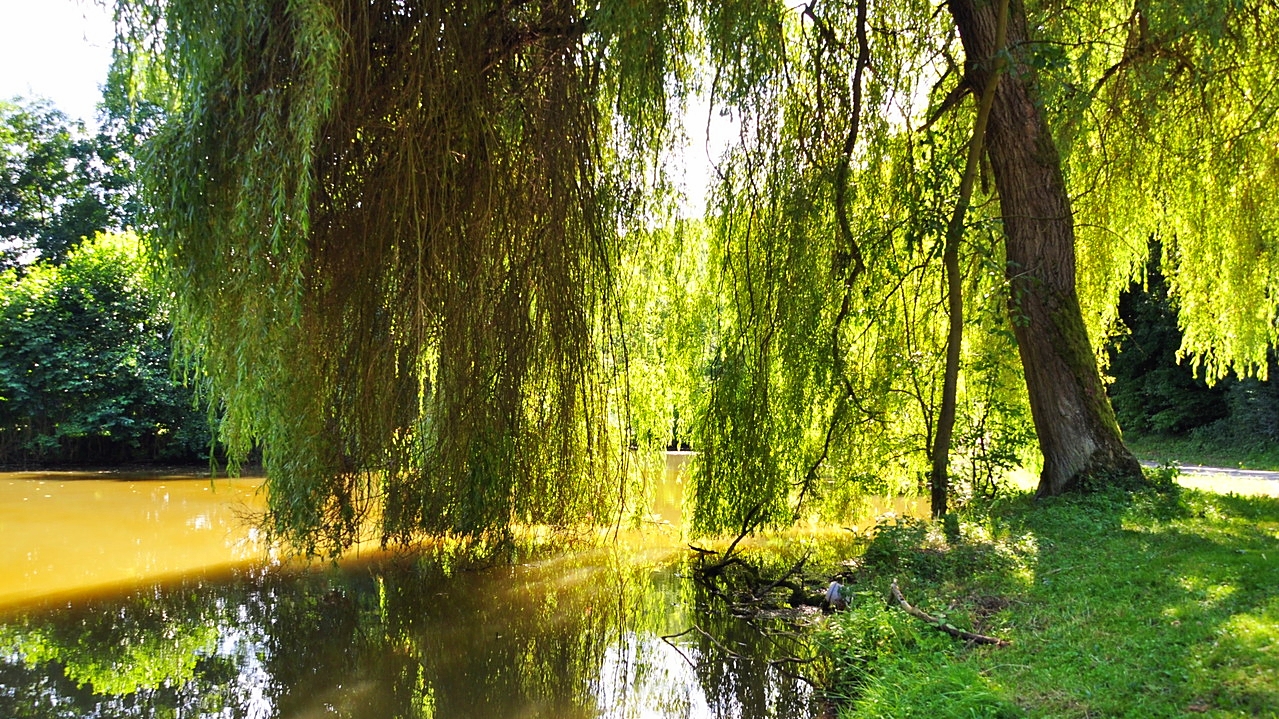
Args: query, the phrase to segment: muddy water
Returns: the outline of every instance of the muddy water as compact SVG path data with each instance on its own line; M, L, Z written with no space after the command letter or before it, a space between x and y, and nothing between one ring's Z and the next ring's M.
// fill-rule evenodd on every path
M793 664L771 661L804 655L808 647L765 637L681 575L687 571L673 533L624 536L615 546L520 564L468 569L444 556L373 556L338 567L287 570L271 563L243 517L260 506L255 482L156 477L135 479L0 475L0 717L343 717L358 718L415 717L807 717L818 713L810 685L784 671Z
M0 592L0 607L40 597L73 593L262 559L266 550L245 518L263 509L259 479L200 479L189 476L64 473L0 473Z

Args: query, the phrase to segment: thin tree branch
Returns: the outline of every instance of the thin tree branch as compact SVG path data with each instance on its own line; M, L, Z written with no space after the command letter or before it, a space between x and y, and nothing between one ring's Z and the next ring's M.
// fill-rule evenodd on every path
M958 198L946 232L943 260L946 275L949 325L941 407L939 411L936 436L934 441L930 482L932 516L937 517L946 514L948 507L949 481L949 455L957 406L957 388L962 340L963 314L962 278L958 255L964 228L964 222L977 172L984 151L983 143L996 89L1004 67L1000 54L1004 51L1008 18L1008 0L1002 0L999 5L993 53L987 61L995 64L982 92Z
M899 607L911 615L954 637L980 644L987 644L1002 647L1010 646L1011 642L1005 639L964 631L924 612L908 603L901 593L896 580L894 578L890 589L892 597Z

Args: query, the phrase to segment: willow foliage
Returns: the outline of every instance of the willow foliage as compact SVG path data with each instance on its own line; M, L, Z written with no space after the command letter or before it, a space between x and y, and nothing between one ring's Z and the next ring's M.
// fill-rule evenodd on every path
M707 13L707 33L727 56L716 58L715 99L737 112L743 140L722 168L726 176L716 194L714 285L731 298L720 315L708 397L699 424L702 470L697 479L696 527L706 530L791 521L830 502L841 508L861 492L909 492L926 470L940 395L945 332L940 253L947 219L952 212L969 120L963 113L945 115L926 127L929 104L942 102L954 37L930 3L816 3L796 12L733 14L731 4ZM1024 398L1005 379L1010 358L1003 308L1002 252L982 228L990 214L978 218L963 260L982 324L1004 343L969 343L970 387L962 453L984 451L975 442L1005 441L1005 433L971 429L991 412L989 387L998 385L1001 411L1025 424Z
M701 424L704 464L698 487L698 518L703 528L728 528L750 521L788 521L803 500L860 480L881 487L918 477L931 443L943 347L939 243L954 196L972 102L966 102L962 50L948 17L929 3L907 2L821 2L771 14L759 4L726 3L705 15L716 75L715 99L738 112L743 130L739 151L725 162L717 206L718 284L734 298L721 320L716 370ZM1118 293L1142 271L1150 235L1162 239L1187 335L1184 349L1216 377L1227 371L1262 372L1276 333L1275 256L1274 198L1278 62L1273 3L1056 3L1013 3L1033 30L1029 46L1016 49L1035 70L1074 202L1080 254L1078 281L1093 338L1112 327ZM998 202L984 177L962 248L970 316L964 351L958 468L975 488L993 464L1025 459L1027 413L1010 333Z
M620 502L618 426L625 410L610 392L615 357L612 270L618 255L617 215L627 187L613 180L614 146L604 108L620 110L631 149L644 148L666 125L664 82L674 70L649 53L628 72L602 76L599 66L611 54L633 58L637 38L670 38L660 3L618 5L648 20L599 15L590 34L577 3L552 0L537 3L280 1L231 3L179 0L162 5L125 2L120 10L136 48L160 48L169 80L169 119L153 142L148 159L154 242L179 302L183 342L226 409L225 438L239 457L260 441L270 482L270 515L279 533L311 550L338 550L353 541L365 520L380 518L383 541L407 538L418 532L499 533L515 521L561 524L587 516L610 517Z
M371 516L387 542L424 532L501 533L513 523L612 518L635 494L630 458L664 445L673 409L690 419L699 454L694 519L700 531L791 521L821 500L845 505L862 488L902 491L922 477L931 448L945 339L941 248L970 130L961 45L948 15L923 0L833 0L796 6L771 0L713 2L352 0L119 0L119 13L137 60L166 86L169 116L147 157L154 248L176 294L185 350L225 408L224 433L235 453L263 444L276 530L312 549L345 547ZM1117 292L1140 271L1149 234L1159 234L1187 330L1186 351L1200 353L1211 372L1258 369L1275 338L1276 108L1275 8L1263 0L1197 5L1138 0L1131 6L1013 2L1034 29L1029 56L1066 165L1081 241L1080 283L1093 333L1105 331ZM960 252L970 313L957 449L974 485L996 456L1010 463L1027 444L1025 393L1018 380L997 198L983 178ZM703 225L670 223L661 152L679 138L673 122L700 72L713 106L739 129Z
M1146 239L1160 239L1185 335L1182 351L1215 380L1230 372L1265 375L1268 349L1279 340L1279 254L1279 214L1273 201L1279 190L1279 7L1265 0L1224 3L1178 3L1141 0L1128 7L1099 7L1075 13L1050 3L1045 14L1052 18L1046 41L1082 34L1090 41L1079 54L1077 76L1058 78L1064 113L1073 183L1078 197L1085 287L1095 288L1094 308L1105 320L1113 319L1114 298L1127 279L1124 269L1142 267Z

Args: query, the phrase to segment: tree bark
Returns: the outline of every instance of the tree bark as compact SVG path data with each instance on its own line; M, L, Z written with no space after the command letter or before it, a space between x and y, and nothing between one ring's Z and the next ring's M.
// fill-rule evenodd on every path
M1111 484L1135 486L1142 481L1140 466L1124 444L1101 379L1084 324L1075 284L1075 241L1073 217L1058 154L1038 96L1034 69L1023 60L1028 26L1022 0L1010 0L1007 39L1013 65L997 86L987 129L987 150L999 195L1005 235L1010 311L1028 390L1032 414L1044 463L1038 491L1040 497ZM991 0L947 0L966 54L966 80L979 93L993 78L990 63L980 62L996 52L997 5Z

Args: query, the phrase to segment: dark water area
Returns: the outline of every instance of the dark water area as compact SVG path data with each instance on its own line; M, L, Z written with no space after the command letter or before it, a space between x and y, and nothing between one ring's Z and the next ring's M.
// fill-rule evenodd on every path
M796 647L778 647L747 623L727 615L721 602L685 579L667 557L620 556L611 549L520 566L450 573L421 561L391 559L321 572L241 571L220 579L189 580L49 607L12 611L0 621L0 717L801 717L815 715L810 687L766 660ZM695 627L701 628L668 640L660 638Z
M0 718L60 717L388 718L393 717L695 717L718 718L810 717L820 713L810 685L790 672L806 669L786 660L810 653L804 644L730 615L724 602L685 577L686 560L673 539L636 535L603 548L520 564L468 569L436 556L375 556L342 565L300 570L258 560L84 592L0 605ZM172 522L194 531L212 522Z

